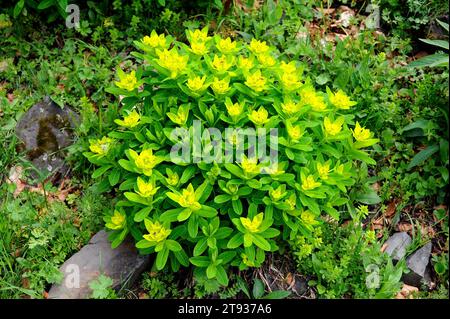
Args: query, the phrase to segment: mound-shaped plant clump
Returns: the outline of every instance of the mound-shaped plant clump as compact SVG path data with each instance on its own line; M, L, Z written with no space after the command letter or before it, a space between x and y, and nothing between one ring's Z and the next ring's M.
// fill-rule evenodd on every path
M135 70L128 73L118 69L117 87L107 89L111 93L123 97L122 118L116 120L117 129L91 142L90 149L84 156L99 167L93 174L93 178L103 178L102 185L116 188L116 193L120 198L113 212L105 217L106 227L111 230L112 245L117 247L129 232L135 238L137 247L145 254L156 253L156 268L162 270L168 263L174 272L183 266L195 265L197 272L205 272L209 279L215 278L222 286L228 283L227 268L234 265L242 269L261 266L267 252L277 251L279 243L287 242L299 236L314 237L314 228L321 224L321 214L339 220L340 208L353 209L348 188L355 184L360 160L370 165L375 163L362 149L376 143L372 133L353 120L352 107L355 103L342 91L317 91L298 63L285 61L266 43L253 39L249 44L209 35L206 29L187 31L188 45L154 32L134 44L142 52L133 54L140 63Z

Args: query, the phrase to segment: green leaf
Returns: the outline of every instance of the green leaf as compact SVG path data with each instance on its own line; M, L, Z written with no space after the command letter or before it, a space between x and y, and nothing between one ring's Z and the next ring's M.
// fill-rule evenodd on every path
M226 202L230 200L231 196L227 194L220 194L222 195L218 195L214 198L214 202L218 204L221 204Z
M110 165L106 165L108 166L103 166L95 170L92 175L92 178L95 179L99 177L105 173L113 166Z
M263 297L263 299L282 299L286 298L292 294L288 291L280 290L276 290L271 292L270 293Z
M118 162L121 167L128 171L132 172L136 172L134 164L133 164L129 161L122 159L121 158Z
M377 195L376 191L372 189L370 189L365 193L361 193L356 196L356 200L359 202L369 205L372 205L377 204L381 202L381 198Z
M188 208L186 208L182 210L177 217L177 220L180 222L187 220L191 215L192 214L192 210Z
M140 240L140 241L136 243L136 247L139 249L144 249L149 248L154 246L154 244L144 239Z
M203 268L207 267L210 263L210 261L208 257L206 256L199 256L197 257L193 257L189 258L189 261L195 266Z
M253 240L252 240L254 244L265 251L270 251L271 247L268 241L260 235L258 234L252 234Z
M98 278L89 282L89 287L92 291L92 298L97 299L105 299L109 297L111 292L111 287L113 284L113 279L103 274L102 274L98 276Z
M264 285L262 281L259 279L255 279L254 281L253 290L252 288L253 297L257 299L262 297L264 295L265 291Z
M197 237L198 231L198 222L197 218L190 218L187 225L188 229L188 233L190 237L195 238Z
M449 24L439 20L440 19L436 19L437 22L448 32L449 32Z
M234 249L242 245L243 243L243 236L241 233L237 233L231 238L227 244L227 248L232 249Z
M413 158L407 167L408 171L409 170L416 166L421 164L438 151L439 151L439 145L435 144L435 145L428 146L428 147L422 150L413 157Z
M224 165L227 170L234 175L240 178L245 178L244 174L243 173L241 168L236 165L230 164L228 163Z
M428 127L430 120L420 119L416 121L407 125L399 131L401 133L406 132L412 130L421 130L423 135L423 131ZM423 136L422 134L421 136Z
M202 205L201 209L195 212L198 216L201 216L207 218L211 218L217 215L217 210L213 208L208 206Z
M142 222L149 214L152 211L153 207L147 207L140 210L140 211L135 214L134 219L135 222Z
M434 53L436 54L429 55L412 62L407 66L411 68L431 67L448 65L449 61L449 57L448 54L440 53Z
M18 2L17 3L14 8L13 14L14 18L17 18L18 16L21 12L24 6L25 2L25 0L21 0Z
M224 268L222 268L224 267L220 265L216 267L216 277L218 282L223 286L228 286L228 281L229 283L228 277Z
M207 277L208 279L212 279L212 278L216 277L217 271L217 269L215 265L213 264L209 264L209 265L206 270Z
M261 235L265 238L273 238L279 235L280 233L280 231L276 229L272 228L268 228L268 229L261 233Z
M208 181L204 181L195 191L195 198L198 202L200 200L206 191L208 187L210 185Z
M165 244L169 250L176 252L181 251L182 249L181 245L176 241L175 240L167 239L166 238Z
M194 248L193 253L194 256L198 256L202 254L207 248L207 242L206 238L201 238L197 243Z
M167 261L169 254L169 248L168 250L165 246L161 251L158 252L156 258L156 262L155 262L157 270L162 270L167 262Z
M357 150L349 150L348 152L349 154L352 158L360 160L366 163L371 165L375 165L376 163L376 161L371 158L370 157L366 152Z
M177 209L173 209L165 211L160 217L160 221L163 222L172 222L177 221L177 218L181 211L182 211L186 208L175 208Z
M125 191L124 196L130 201L144 205L149 205L149 201L145 198L144 198L139 195L135 193L130 192L126 192Z
M419 40L425 43L435 46L443 48L447 50L449 50L449 42L444 40L439 40L425 39L419 38Z
M128 233L128 229L126 228L124 228L115 238L112 242L111 244L111 248L117 248L123 241Z
M109 181L111 186L114 186L119 182L120 178L120 171L117 169L115 169L111 171L112 172L108 175L108 179Z
M46 9L50 7L55 4L55 0L44 0L40 2L37 8L37 9L41 10Z
M243 211L243 209L242 202L238 199L236 200L232 200L232 205L233 209L236 214L241 215Z
M175 252L174 253L174 254L176 258L180 263L182 265L186 267L190 266L189 265L189 259L187 255L184 250L179 251Z
M184 170L180 179L180 183L183 184L190 180L193 175L195 175L196 170L197 170L195 166L190 166Z

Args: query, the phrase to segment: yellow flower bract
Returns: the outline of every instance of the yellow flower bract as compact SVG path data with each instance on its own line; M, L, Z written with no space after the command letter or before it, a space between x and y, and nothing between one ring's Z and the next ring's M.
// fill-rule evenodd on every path
M241 166L244 172L250 174L257 174L260 172L260 168L258 164L257 163L257 159L255 158L250 158L250 159L244 156L242 159L241 164Z
M162 67L170 71L170 77L175 78L182 72L186 70L187 64L189 57L188 55L180 55L176 48L172 48L170 51L166 49L161 52L158 48L156 51L158 58L157 63Z
M211 87L216 94L223 94L227 93L230 89L229 84L229 80L225 79L214 78L213 82L211 85Z
M255 39L252 39L250 43L249 48L254 54L258 55L267 53L270 49L270 48L266 43L266 41L259 41Z
M254 233L256 233L261 230L260 229L264 216L264 214L263 213L259 213L252 219L248 218L240 217L240 220L244 228L248 230L249 232Z
M331 91L328 94L329 99L332 104L339 109L348 109L352 106L356 105L356 102L350 100L350 99L342 90L338 90L334 95Z
M143 179L140 177L138 177L137 180L138 194L143 197L146 198L153 196L154 196L159 188L160 187L155 187L155 184L152 182L147 182Z
M193 78L189 78L187 81L187 87L191 90L195 92L201 91L207 88L204 86L206 78L206 76L200 77L201 76L197 76Z
M123 213L116 210L115 210L113 214L110 218L110 222L108 222L106 223L106 227L112 230L116 230L123 229L126 223L126 217Z
M229 37L225 39L220 39L217 45L217 48L221 53L226 54L232 54L237 52L238 51L237 46L237 42L232 41Z
M303 181L302 179L302 184L301 186L303 190L312 190L320 186L321 186L321 184L320 182L316 182L313 175L308 175Z
M153 154L152 150L144 150L136 157L135 162L136 167L137 167L142 170L143 174L147 176L151 176L153 168L160 162L158 158L158 157Z
M141 41L142 43L151 47L152 48L164 48L166 45L166 39L164 34L159 35L154 31L153 30L150 36L144 36L142 40Z
M90 147L89 147L91 151L92 152L98 155L103 156L107 154L108 153L113 142L113 139L112 139L108 137L102 137L101 139L93 140L90 141Z
M324 122L325 133L331 136L335 136L342 131L342 126L344 122L344 117L341 117L339 118L335 121L330 120L330 118L329 117L325 117Z
M190 209L197 210L201 208L201 207L200 203L196 200L195 196L195 192L193 187L190 183L187 188L182 190L182 193L179 199L179 202L180 206L187 208L192 208Z
M219 72L225 72L233 66L234 62L234 57L232 57L228 58L228 57L224 55L220 57L217 55L215 55L213 60L212 62L212 66Z
M116 81L115 84L120 88L124 89L128 91L132 91L136 88L138 87L137 79L135 73L135 71L132 71L128 74L126 74L119 72L119 77L120 81Z
M252 74L246 76L246 79L245 84L256 92L260 92L266 89L267 78L265 78L259 69Z
M133 111L126 116L125 116L123 120L116 119L115 122L117 124L124 127L131 128L135 127L138 125L139 125L140 120L140 116L134 109Z
M368 129L361 127L359 123L357 121L354 130L352 130L354 138L358 141L364 141L370 138L371 137L371 133Z
M164 240L170 235L171 231L170 229L167 229L157 221L153 222L147 219L143 222L145 222L145 226L148 232L148 234L143 235L143 238L148 241L152 243L156 244L163 241Z
M269 121L268 117L268 113L266 109L265 108L261 106L256 112L256 110L252 110L250 114L248 116L249 118L255 125L260 126L264 125L265 124Z

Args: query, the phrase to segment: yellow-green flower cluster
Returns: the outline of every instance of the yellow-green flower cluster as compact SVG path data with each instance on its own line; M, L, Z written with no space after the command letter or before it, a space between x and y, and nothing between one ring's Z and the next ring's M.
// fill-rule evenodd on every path
M175 78L183 72L185 72L187 67L187 63L190 56L180 54L176 48L173 48L170 50L165 49L162 51L157 48L156 53L158 57L157 63L162 67L166 69L170 72L170 77Z
M90 147L91 152L100 156L105 156L109 151L114 141L112 138L106 137L102 137L101 139L93 140L90 141Z
M171 230L166 228L161 224L157 221L153 222L147 219L145 221L145 226L148 233L143 235L143 238L147 241L153 244L155 244L159 243L163 241L170 235L171 231Z

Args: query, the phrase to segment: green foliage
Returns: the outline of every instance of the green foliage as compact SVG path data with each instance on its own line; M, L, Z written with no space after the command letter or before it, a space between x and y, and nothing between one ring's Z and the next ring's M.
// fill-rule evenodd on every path
M449 55L444 53L436 53L423 57L409 64L409 67L428 67L447 66L448 69L449 59ZM442 48L448 51L449 49L449 44L448 40L441 40L419 39L423 42L439 48ZM449 31L449 25L439 20L436 20L448 34Z
M449 262L448 253L441 253L443 254L433 256L432 259L432 263L435 271L438 276L439 276L443 283L445 283L448 289L448 278Z
M180 298L181 294L178 288L173 274L166 272L162 272L158 273L145 273L143 274L141 286L144 290L150 299L176 298Z
M389 256L380 251L381 245L377 242L373 231L365 231L361 225L361 220L368 214L367 207L363 206L359 209L354 219L345 225L324 223L322 227L316 227L314 239L309 239L299 235L292 243L294 255L298 262L298 268L304 274L310 275L316 279L309 281L309 285L316 286L319 296L325 298L339 298L343 296L354 298L393 298L400 289L402 284L400 280L403 272L406 268L404 261L398 263L394 266Z
M448 13L449 7L448 1L442 0L433 1L419 0L379 0L374 2L379 6L381 13L381 18L383 25L389 28L394 35L404 36L417 31L424 29L433 21L437 18Z
M48 288L48 284L59 282L63 275L58 269L61 264L91 238L95 231L99 230L101 221L99 217L108 204L103 197L92 189L86 188L84 196L72 197L71 204L57 201L51 203L42 195L25 191L15 198L11 195L15 188L12 184L8 186L9 192L5 189L7 185L3 184L1 190L5 197L0 202L0 230L2 234L0 242L0 267L2 275L0 279L0 297L5 298L28 296L35 298L42 298L44 290ZM48 188L47 192L53 192L57 189Z
M101 274L98 278L90 282L89 283L89 287L92 291L92 293L91 298L96 299L114 299L116 298L116 294L114 290L113 288L112 290L113 281L111 278L103 274Z
M252 290L252 295L254 299L282 299L287 298L290 294L290 292L282 290L278 290L270 291L272 292L266 294L265 291L265 286L263 282L259 279L255 279L254 282Z
M41 11L45 10L50 12L47 21L49 22L53 21L57 19L58 15L64 18L67 16L66 9L68 4L68 0L43 0L39 1L27 0L18 0L15 5L13 11L13 17L18 18L20 14L27 15L28 13L28 9L32 9L36 10Z
M321 92L315 90L309 77L300 82L301 66L291 63L279 62L269 46L254 39L248 44L208 36L205 29L186 32L191 47L154 32L134 44L143 52L133 52L141 65L127 73L119 69L116 87L107 88L108 92L123 96L122 118L115 120L118 128L97 139L91 139L86 158L98 167L92 174L92 178L101 178L100 187L118 189L119 200L114 212L105 217L106 227L111 230L112 247L117 246L130 232L137 242L136 246L144 253L156 253L155 267L159 270L169 266L176 272L180 266L193 265L209 279L216 279L220 285L228 285L228 266L233 265L243 269L261 266L267 253L278 250L277 241L291 239L300 233L310 237L312 228L323 211L338 221L341 206L352 210L353 197L348 195L348 189L356 183L358 162L376 164L363 149L377 143L372 133L353 120L351 108L356 104L342 90ZM219 153L210 154L211 138L203 136L203 153L196 153L194 141L186 138L195 118L202 128L215 127L224 132L226 128L272 128L277 126L280 131L278 167L260 157L238 158L239 164L223 163ZM190 157L182 163L171 158L170 149L181 144L193 150L193 156L203 155L203 162L195 164ZM181 128L187 130L178 138L172 134ZM222 141L233 148L233 139ZM260 174L265 169L269 174Z

